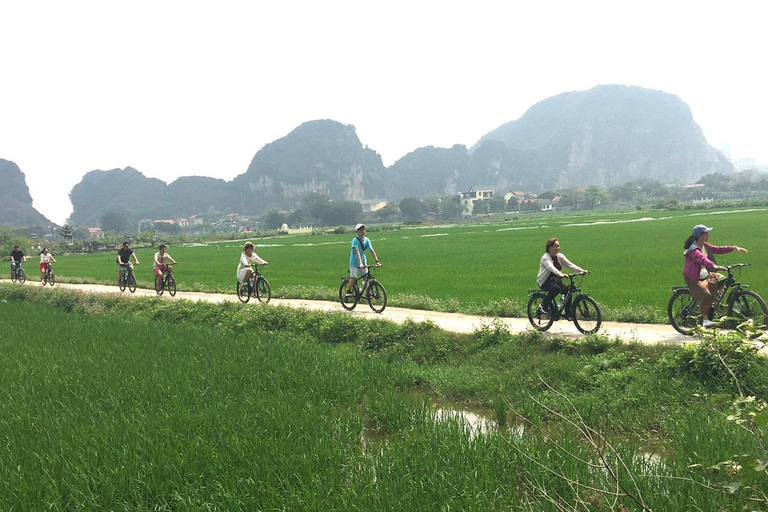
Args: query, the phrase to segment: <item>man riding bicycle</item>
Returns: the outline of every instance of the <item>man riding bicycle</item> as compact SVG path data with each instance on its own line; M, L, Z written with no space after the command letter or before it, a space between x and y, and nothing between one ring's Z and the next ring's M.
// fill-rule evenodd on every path
M14 274L17 268L21 268L21 262L26 261L26 257L23 252L18 245L15 245L13 249L10 254L10 263L11 273Z
M365 255L365 249L371 250L377 266L381 265L369 239L365 235L366 225L359 223L354 227L358 235L352 240L350 258L350 278L346 295L352 297L354 286L358 278L364 277L367 273L367 261Z
M130 247L130 243L128 241L124 241L121 248L117 252L117 261L119 276L119 280L122 280L126 267L131 271L133 271L133 267L130 261L130 258L132 255L136 265L140 263L139 262L134 252Z

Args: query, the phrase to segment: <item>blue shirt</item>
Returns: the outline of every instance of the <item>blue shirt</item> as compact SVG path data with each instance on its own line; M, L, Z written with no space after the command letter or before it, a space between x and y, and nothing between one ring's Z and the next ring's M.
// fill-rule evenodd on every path
M362 242L361 242L359 237L356 236L352 241L351 247L350 262L350 267L360 267L355 249L356 248L358 249L362 258L362 264L364 267L367 263L366 257L364 252L367 248L367 250L372 250L372 246L370 240L366 236Z

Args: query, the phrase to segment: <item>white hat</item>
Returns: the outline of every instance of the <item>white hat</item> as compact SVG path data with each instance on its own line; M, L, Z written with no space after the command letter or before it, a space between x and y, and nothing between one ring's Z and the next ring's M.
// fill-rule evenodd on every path
M355 231L359 231L361 228L365 228L365 225L361 223L358 223L355 227Z

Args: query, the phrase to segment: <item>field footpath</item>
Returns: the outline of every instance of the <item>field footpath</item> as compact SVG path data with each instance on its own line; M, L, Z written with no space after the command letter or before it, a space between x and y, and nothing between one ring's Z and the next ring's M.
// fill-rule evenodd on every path
M455 313L448 313L392 307L387 307L382 314L373 313L366 303L361 303L351 312L347 312L336 302L300 299L281 299L273 298L269 304L319 311L345 312L360 318L379 318L393 322L402 323L408 319L419 322L430 321L439 327L448 331L463 333L471 333L483 325L493 321L493 317ZM679 334L670 325L609 322L603 322L600 333L612 338L618 337L625 341L636 341L647 344L655 344L659 343L678 345L695 342L697 338ZM235 294L192 292L177 292L176 297L172 298L164 294L162 298L168 300L176 300L180 299L206 301L216 303L227 301L239 302ZM129 291L122 292L115 286L88 284L57 283L55 287L76 290L87 293L112 293L126 295L131 295ZM572 338L582 337L572 322L562 320L555 323L546 334ZM497 318L513 333L519 333L531 328L527 318ZM154 290L138 288L134 295L149 296L157 296ZM24 285L41 287L40 283L29 279ZM256 302L252 297L250 302L242 307L249 307ZM762 351L768 354L768 347L764 346ZM10 281L4 278L3 282Z

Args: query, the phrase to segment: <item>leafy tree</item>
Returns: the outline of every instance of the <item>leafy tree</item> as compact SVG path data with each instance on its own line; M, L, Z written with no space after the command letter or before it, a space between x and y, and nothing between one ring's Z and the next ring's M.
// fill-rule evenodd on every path
M102 214L100 221L100 226L103 232L111 231L121 233L130 229L130 224L125 214L121 211L109 210Z
M407 197L402 200L399 205L400 210L405 220L410 221L419 221L425 218L426 209L422 201L417 198L411 197Z
M263 221L264 225L267 230L276 230L280 228L283 224L287 222L287 218L285 214L273 209L267 212L263 217Z
M607 201L610 197L610 196L607 190L601 187L593 185L586 189L584 196L587 203L590 209Z
M487 214L491 212L491 202L488 200L481 200L475 202L472 210L472 215L483 214Z
M440 203L440 208L442 215L442 219L452 219L460 217L461 213L461 207L460 198L456 195L442 197Z

